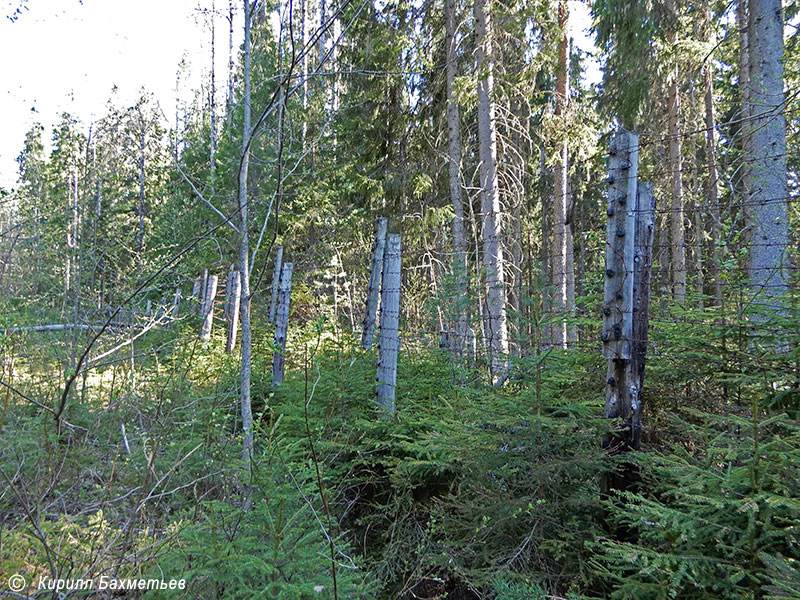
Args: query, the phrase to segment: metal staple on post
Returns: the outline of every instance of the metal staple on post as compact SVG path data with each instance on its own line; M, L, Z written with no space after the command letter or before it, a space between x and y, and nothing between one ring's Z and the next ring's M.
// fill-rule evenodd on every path
M389 414L395 413L395 392L398 356L400 343L399 336L399 323L401 280L401 236L397 234L388 234L383 263L381 294L379 349L379 355L377 373L377 404Z
M649 318L650 273L652 260L652 246L655 218L655 201L652 184L637 182L638 158L638 136L622 130L613 137L611 154L607 213L606 280L603 309L603 329L601 335L604 356L609 360L606 381L606 398L604 414L608 418L622 419L626 426L616 439L606 441L614 450L639 449L641 436L642 397Z
M275 347L275 351L273 355L272 376L272 385L276 386L283 383L285 355L290 305L292 279L293 263L286 263L282 265L277 302L277 306L275 320L276 326L274 338Z

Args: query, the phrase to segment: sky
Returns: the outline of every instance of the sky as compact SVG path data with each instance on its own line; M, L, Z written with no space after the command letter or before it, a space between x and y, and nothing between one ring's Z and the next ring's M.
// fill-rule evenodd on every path
M67 111L80 120L85 127L103 115L113 87L117 87L118 105L127 106L134 103L143 87L156 98L166 115L174 114L176 101L176 77L181 59L186 58L189 68L180 96L188 100L199 87L202 75L208 72L210 60L210 34L207 18L199 14L199 6L210 7L210 0L0 0L0 132L0 187L11 189L18 178L16 158L22 149L25 134L36 121L44 125L46 142L61 113ZM216 58L219 101L223 99L228 56L228 22L225 14L216 16ZM588 5L577 0L570 0L571 32L577 46L590 51L594 47L584 32L589 27ZM235 20L234 49L240 46L241 25ZM599 72L596 67L588 75L595 81ZM227 1L217 0L217 5L227 11ZM22 7L15 21L6 18Z
M12 188L17 176L16 158L22 149L25 134L36 121L45 125L46 138L62 112L67 111L79 118L85 127L103 115L113 86L118 88L117 97L124 106L134 103L143 86L155 96L166 114L173 114L176 100L176 76L181 59L186 56L190 68L183 94L191 97L190 90L199 88L201 75L210 65L210 33L203 16L198 14L198 0L1 0L0 5L0 121L0 187ZM219 102L224 96L228 54L228 20L220 13L217 22L217 65ZM13 23L7 16L21 5L22 9ZM218 1L226 11L228 2ZM203 0L203 5L210 6L210 1Z

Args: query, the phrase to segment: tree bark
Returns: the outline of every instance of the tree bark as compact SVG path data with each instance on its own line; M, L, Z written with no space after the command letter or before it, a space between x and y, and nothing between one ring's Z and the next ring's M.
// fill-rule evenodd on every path
M553 328L553 344L566 349L568 341L574 341L574 328L567 328L566 318L574 311L574 266L572 237L570 229L568 211L570 202L568 186L568 142L566 138L559 143L558 160L555 167L554 191L553 245L551 282L554 292L554 308L558 315L557 320ZM570 48L568 26L568 8L566 0L561 0L558 9L558 19L562 34L559 44L555 116L566 122L569 99L569 60Z
M478 80L477 90L478 100L478 129L483 222L482 229L484 263L487 275L486 324L487 345L490 350L490 372L492 380L501 377L507 370L508 343L505 292L504 257L500 232L500 219L501 211L496 163L497 157L495 110L492 102L493 88L493 69L490 7L485 0L475 0L474 7Z
M234 74L233 41L234 29L233 25L234 15L234 0L229 0L229 9L227 18L229 22L229 47L228 76L227 88L226 109L226 118L228 130L230 130L233 110L234 90Z
M671 268L673 292L673 299L681 303L685 301L686 287L686 249L684 215L684 204L682 184L682 168L680 118L680 98L678 84L678 69L676 65L671 71L668 81L668 145L670 178L671 204L670 225L672 254L671 259ZM677 42L677 34L671 30L667 35L668 42L674 47ZM675 0L668 0L666 4L668 11L672 13L676 11Z
M209 107L210 116L209 159L210 195L212 199L215 195L215 185L216 167L215 163L216 153L216 88L215 73L216 69L215 58L215 25L216 19L215 2L212 0L211 11L211 83Z
M144 247L144 224L145 202L145 162L146 140L146 128L145 119L140 106L139 108L140 134L139 179L138 210L138 228L137 243L139 258L141 260Z
M452 265L455 289L454 309L451 318L452 324L450 328L449 345L452 356L457 359L463 355L468 325L468 287L467 240L464 225L464 212L461 189L461 151L460 112L455 90L455 80L457 73L456 14L456 0L445 0L446 83L448 138L448 166L450 199L453 206L454 216L452 224L453 246L453 260Z
M241 280L239 271L233 271L232 273L228 309L228 328L226 346L226 353L232 354L236 343L237 329L239 318L241 295Z
M749 134L750 126L750 116L752 110L750 96L750 46L748 30L748 0L738 0L737 5L736 17L740 45L738 63L738 87L740 98L740 108L739 141L744 159L741 169L742 174L741 179L742 184L741 197L746 222L748 226L752 221L750 198L749 156L750 146Z
M752 207L752 245L750 255L749 276L752 290L757 296L754 305L777 311L780 306L779 297L788 291L787 263L786 254L789 236L788 223L785 101L783 74L783 20L780 0L749 0L748 34L750 50L749 62L751 114L749 130L751 153L750 169L748 175L750 183L750 203Z
M704 68L704 88L707 170L706 196L712 221L711 226L711 235L712 255L709 261L709 272L712 282L714 293L714 304L721 307L723 300L719 269L722 259L719 245L721 220L719 202L719 178L717 158L714 101L713 74L713 63L710 56ZM704 34L705 41L709 40L711 23L710 8L707 3L704 8L704 19L706 27Z
M243 0L244 14L244 54L243 77L244 81L243 100L243 116L241 157L238 175L238 194L237 203L240 217L239 228L240 236L239 257L239 268L241 279L241 326L242 330L241 371L240 383L242 423L244 435L243 448L243 460L248 466L252 457L253 445L251 389L252 338L249 257L247 180L249 165L249 145L251 134L251 26L252 12L255 8L256 2L251 6L250 0Z

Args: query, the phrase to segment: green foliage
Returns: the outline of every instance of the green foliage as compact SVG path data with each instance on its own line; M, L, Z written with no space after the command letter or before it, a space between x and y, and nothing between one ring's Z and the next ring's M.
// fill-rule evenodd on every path
M765 418L755 397L751 416L735 412L717 415L694 411L687 420L678 420L674 425L686 436L667 450L641 455L638 461L644 475L643 490L607 502L615 518L638 533L638 541L599 540L596 564L599 572L615 582L613 598L796 598L800 569L800 547L798 541L800 450L800 424L780 414Z

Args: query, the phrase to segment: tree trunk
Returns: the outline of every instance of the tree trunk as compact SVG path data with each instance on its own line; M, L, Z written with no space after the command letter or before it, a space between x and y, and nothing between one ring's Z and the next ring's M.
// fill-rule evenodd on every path
M216 69L215 60L215 25L216 19L215 2L212 0L211 11L211 83L209 109L210 115L210 141L209 156L210 166L209 170L210 184L210 196L212 200L215 195L215 178L216 170L215 166L216 148L216 92L215 73Z
M141 127L140 134L139 179L138 210L138 223L137 246L139 255L138 259L141 260L144 247L144 224L145 202L145 161L146 139L146 128L144 116L140 107L139 111L140 127Z
M306 44L309 38L307 0L300 0L300 46L302 54L302 59L301 63L302 69L302 102L303 114L302 118L301 149L305 151L308 126L308 101L309 93L308 82L309 60L309 53Z
M712 255L709 261L709 273L713 283L715 306L721 306L723 300L719 269L722 259L719 245L721 220L719 202L719 190L718 186L719 178L717 159L715 121L713 89L713 62L709 57L704 69L704 87L706 142L707 172L706 196L712 221L711 226L711 235ZM704 9L704 19L706 27L704 38L707 42L710 37L711 20L710 15L710 8L707 3Z
M249 166L249 146L251 133L251 11L250 0L244 0L244 55L243 76L244 80L242 146L238 176L238 196L237 201L240 218L239 227L240 234L239 259L239 267L241 279L241 325L242 329L241 376L240 384L242 423L244 435L243 448L243 460L248 466L252 457L253 447L251 392L252 332L250 310L251 299L250 292L247 179ZM256 2L254 1L252 9L254 10Z
M673 298L680 303L684 302L686 291L686 263L685 252L686 248L684 218L684 205L682 183L682 168L680 118L680 98L678 84L678 70L676 65L671 71L668 81L668 144L671 199L670 229L671 233L671 268L673 292ZM672 30L667 36L668 42L674 47L677 42L677 34ZM676 11L675 0L668 0L666 4L668 10L671 14Z
M547 181L546 153L543 144L540 148L539 165L540 169L539 186L541 218L541 235L539 260L541 270L538 282L542 305L542 312L548 313L552 305L552 295L548 285L552 271L552 247L550 237L551 230L550 219L550 206ZM542 346L550 344L551 331L549 327L545 327L541 332L540 342Z
M392 415L395 411L395 396L397 364L399 349L399 325L401 278L401 236L397 234L388 234L383 263L381 298L379 346L379 356L377 374L377 388L376 393L378 406Z
M231 285L228 308L228 328L226 346L226 353L232 354L236 343L237 329L239 318L241 295L241 280L239 271L232 271Z
M787 200L786 123L784 115L785 98L783 76L783 20L780 0L749 0L748 32L750 51L749 61L751 114L749 128L751 155L748 177L750 181L750 203L752 207L752 245L750 256L749 277L753 292L757 295L754 305L777 311L780 306L779 297L788 291L787 263L786 254L789 236Z
M452 224L453 246L453 261L452 266L455 285L454 308L451 315L452 325L450 329L449 344L453 358L459 358L463 355L468 325L468 287L467 240L464 225L464 212L461 189L461 144L459 104L456 98L455 83L457 71L456 22L456 0L445 0L446 80L448 139L448 166L450 199L453 206L454 216Z
M490 13L485 0L475 0L474 7L476 38L476 53L478 76L477 94L478 98L478 122L480 170L483 221L482 228L484 263L487 275L486 317L486 332L490 354L490 371L492 380L503 375L507 369L508 344L505 293L504 259L500 231L500 217L501 211L496 163L497 151L494 107L492 103L493 81L492 41Z
M752 212L750 204L750 178L748 174L750 167L749 162L750 142L749 138L750 122L750 117L752 110L750 95L750 44L748 30L748 17L749 11L748 0L738 0L737 5L736 17L740 44L738 64L738 87L740 98L741 110L739 128L739 140L744 158L741 168L741 179L742 183L741 200L744 211L745 219L748 225L752 222Z
M375 228L368 288L362 334L362 347L367 350L372 347L379 292L382 272L387 230L387 218L378 216L375 223Z
M566 319L574 310L574 269L572 236L570 230L568 210L570 202L568 191L568 143L565 136L558 150L558 160L555 167L554 192L553 242L551 284L554 291L554 308L558 316L553 328L553 344L566 349L568 341L574 341L574 333L569 336ZM563 29L558 52L557 95L555 115L566 123L569 100L569 60L570 48L568 28L568 8L566 0L560 0L558 11L559 28Z
M273 355L272 376L272 385L276 386L283 383L284 372L285 354L290 306L290 302L292 279L293 263L286 263L282 265L279 290L278 305L276 316L276 326L274 340L276 349Z
M228 17L229 25L229 50L228 73L226 108L226 115L227 127L230 132L232 118L234 95L234 66L233 43L234 29L233 25L234 15L234 0L229 0L229 6Z

